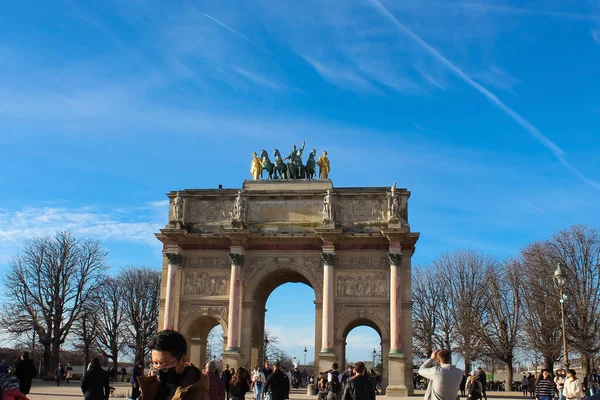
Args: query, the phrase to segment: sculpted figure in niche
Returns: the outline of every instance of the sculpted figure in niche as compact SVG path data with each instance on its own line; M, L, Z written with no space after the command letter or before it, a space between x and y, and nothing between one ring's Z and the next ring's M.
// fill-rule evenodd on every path
M389 220L399 220L400 214L399 216L400 208L400 197L396 190L396 183L395 181L392 187L391 186L391 191L387 193Z
M335 214L334 205L334 198L330 190L327 190L327 192L324 198L323 213L322 218L324 222L330 222L334 220L334 212Z
M183 199L181 196L180 192L178 191L176 197L173 202L173 215L174 221L177 221L182 222L183 220Z
M233 219L237 221L241 221L245 222L246 216L246 210L247 206L246 197L241 190L239 191L236 198L234 202Z

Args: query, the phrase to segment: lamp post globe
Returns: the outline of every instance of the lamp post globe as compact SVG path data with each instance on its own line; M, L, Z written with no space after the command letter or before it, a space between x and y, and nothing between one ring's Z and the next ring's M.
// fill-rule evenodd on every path
M264 361L267 362L268 360L268 348L269 340L267 336L265 336L264 343Z
M567 277L565 272L561 265L562 264L558 264L556 269L554 273L554 280L558 288L562 291L566 286L567 281Z
M565 369L569 369L570 364L568 358L568 353L566 335L565 319L564 302L567 297L564 293L564 289L566 288L567 284L567 276L566 272L560 264L558 264L553 276L554 281L560 292L560 296L559 300L561 308L561 317L562 327L564 359L564 365Z
M306 367L306 360L307 352L307 348L305 347L303 351L304 355L304 367Z

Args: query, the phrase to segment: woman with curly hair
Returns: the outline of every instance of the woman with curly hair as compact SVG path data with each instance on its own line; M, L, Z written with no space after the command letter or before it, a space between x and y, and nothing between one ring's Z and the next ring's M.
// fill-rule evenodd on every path
M249 374L245 368L239 367L236 373L232 377L230 383L229 390L230 398L233 400L244 400L246 393L250 391L250 379Z

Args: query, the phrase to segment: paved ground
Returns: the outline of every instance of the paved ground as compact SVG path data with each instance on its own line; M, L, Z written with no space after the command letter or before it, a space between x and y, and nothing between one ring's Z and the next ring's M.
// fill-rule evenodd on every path
M84 399L80 389L80 381L71 382L71 386L66 386L64 383L58 388L54 382L48 382L34 381L31 392L28 396L30 400L65 400ZM515 392L488 392L488 399L503 400L514 400L523 398L521 393ZM126 383L113 383L111 386L115 387L114 397L126 398L130 391L130 385ZM291 395L291 400L316 400L316 396L307 396L304 391L294 391ZM407 399L414 400L422 398L425 391L416 391L415 395ZM250 394L245 398L248 400L253 400Z

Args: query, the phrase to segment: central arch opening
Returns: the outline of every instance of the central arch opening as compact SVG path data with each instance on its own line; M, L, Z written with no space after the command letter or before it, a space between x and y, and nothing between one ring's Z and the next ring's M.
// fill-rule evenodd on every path
M301 273L290 268L278 268L265 275L262 282L257 286L254 297L259 308L259 318L254 318L260 326L254 327L253 332L261 331L260 342L255 340L254 346L260 345L261 349L257 352L259 356L253 363L262 364L266 361L270 363L278 361L292 373L292 387L297 388L306 387L310 375L312 375L316 351L315 347L317 294L309 280Z
M378 326L372 320L360 318L355 320L344 330L343 334L344 342L342 359L346 360L346 368L359 360L365 363L370 380L376 388L377 395L383 392L386 371L384 371L384 364L382 336Z

